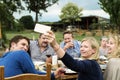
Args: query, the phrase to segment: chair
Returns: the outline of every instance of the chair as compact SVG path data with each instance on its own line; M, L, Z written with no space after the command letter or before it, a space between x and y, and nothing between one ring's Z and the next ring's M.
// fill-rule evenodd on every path
M47 71L46 75L42 75L29 73L25 74L20 74L15 76L4 78L4 66L0 66L0 80L51 80L51 64L48 63L47 66Z

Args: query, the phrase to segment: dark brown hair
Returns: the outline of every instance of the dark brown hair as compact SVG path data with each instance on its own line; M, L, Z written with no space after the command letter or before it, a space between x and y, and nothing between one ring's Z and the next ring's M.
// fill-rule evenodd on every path
M73 32L69 30L65 30L67 31L64 31L63 36L66 34L71 34L74 39Z
M12 42L17 43L22 39L28 40L27 41L29 45L30 43L29 38L19 35L17 35L13 37L10 41L9 46L9 50L11 48L11 44Z

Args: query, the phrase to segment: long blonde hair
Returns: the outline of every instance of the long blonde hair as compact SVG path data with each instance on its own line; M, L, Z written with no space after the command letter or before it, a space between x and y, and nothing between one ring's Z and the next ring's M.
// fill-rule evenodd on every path
M115 51L109 54L107 54L108 58L115 58L116 56L116 58L120 57L120 35L118 34L110 34L109 36L109 40L111 37L114 41L114 45L115 43L116 47Z
M96 52L88 59L92 59L97 60L99 57L99 52L98 54L99 48L99 44L97 40L93 37L85 37L81 42L81 43L85 41L87 41L91 44L92 50L93 48Z

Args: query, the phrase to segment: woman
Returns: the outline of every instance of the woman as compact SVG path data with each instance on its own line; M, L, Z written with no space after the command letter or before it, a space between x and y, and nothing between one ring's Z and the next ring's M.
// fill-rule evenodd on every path
M27 52L29 48L29 39L25 37L18 35L14 37L13 37L10 42L10 48L9 48L10 50L3 55L0 59L0 66L4 66L5 68L5 77L9 77L14 76L19 74L28 73L41 74L45 74L47 73L41 72L36 70L30 56ZM61 69L58 69L55 73L51 75L52 77L50 78L55 79L55 77L59 77L60 75L58 74Z
M113 58L113 57L116 58L120 57L120 36L116 34L111 34L110 36L109 34L109 39L107 44L108 52L108 56L107 54L108 59Z
M78 60L74 60L70 55L67 54L69 53L65 53L65 51L61 48L60 47L58 43L57 43L55 39L55 35L52 31L48 31L48 34L47 32L46 37L48 37L48 39L51 45L56 52L56 53L58 56L67 67L77 72L78 72L79 76L78 75L78 80L103 80L102 72L100 67L98 63L95 61L97 60L99 56L98 55L99 45L95 38L91 37L84 38L81 42L81 47L80 49L81 53L81 57L84 59L79 61Z
M119 78L120 72L120 36L117 34L111 34L109 37L108 43L107 44L108 52L107 56L109 61L108 61L106 69L104 73L104 79L107 80L120 80L120 76Z
M100 44L99 51L100 56L106 56L107 54L107 44L108 38L106 36L102 36L100 40Z

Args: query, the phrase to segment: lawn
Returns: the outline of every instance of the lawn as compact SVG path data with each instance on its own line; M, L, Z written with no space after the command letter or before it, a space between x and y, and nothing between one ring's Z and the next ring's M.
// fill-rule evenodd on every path
M7 41L8 40L9 41L13 36L18 35L22 35L28 37L30 39L37 39L39 35L39 33L37 33L31 30L24 30L26 31L14 32L13 31L11 32L12 31L6 32ZM63 34L62 33L64 32L55 32L57 41L60 43L63 39ZM74 38L78 40L82 40L85 36L86 37L85 35L81 35L78 33L74 33ZM99 40L100 38L100 36L95 36L95 38Z
M6 32L6 36L9 41L13 36L18 35L22 35L27 37L31 39L37 39L39 35L39 33L37 33L31 30L24 30L26 31L16 32L12 32L14 31L10 32L12 31ZM63 32L55 32L57 41L59 42L59 41L63 40ZM74 38L78 40L81 40L84 36L79 35L78 33L74 33Z

